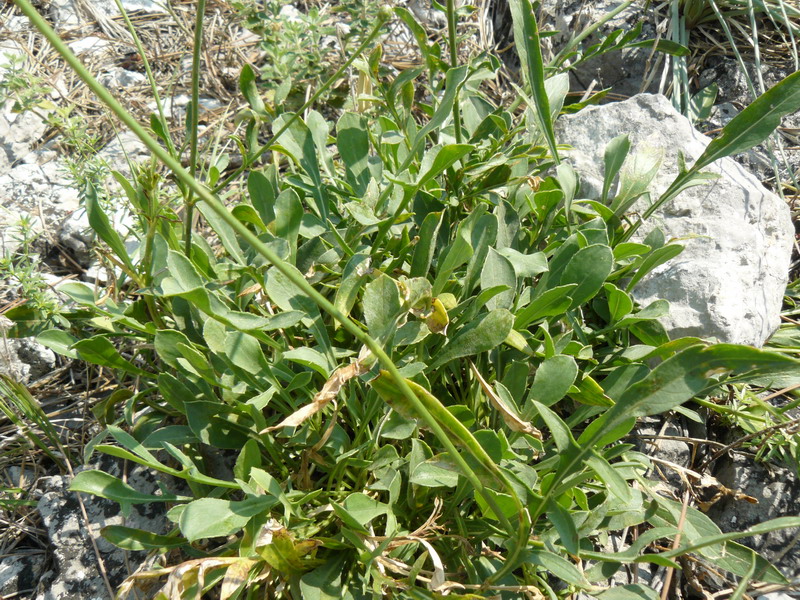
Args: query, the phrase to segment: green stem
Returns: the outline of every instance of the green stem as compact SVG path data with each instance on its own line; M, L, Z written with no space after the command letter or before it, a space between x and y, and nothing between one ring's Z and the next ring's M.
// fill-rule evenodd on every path
M450 67L455 68L458 62L457 33L457 18L454 0L447 0L446 9L447 7L448 32L449 40L448 42L450 54ZM455 138L457 145L462 142L461 122L459 106L458 95L456 95L453 105L453 118L455 133Z
M192 178L196 177L197 167L199 108L200 65L203 37L203 28L206 0L198 0L193 45L192 74L191 89L192 95L189 110L191 111L189 127L190 145L190 173ZM194 200L192 190L190 187L185 201L184 230L184 252L187 257L191 257L192 231L193 227L192 222L194 218Z
M97 81L35 9L28 0L15 0L16 4L92 91L145 145L161 161L201 200L260 254L325 311L335 319L352 335L372 352L396 382L400 392L434 434L476 490L480 492L490 506L496 505L493 497L489 494L478 476L461 455L443 427L414 392L389 356L377 342L315 289L295 268L283 260L246 227L236 219L216 196L182 167L179 160L169 154L125 109L114 96ZM508 480L491 460L483 467L496 474L518 509L519 521L516 527L506 521L506 531L514 541L504 566L490 578L490 582L497 581L515 568L527 544L530 532L530 519L526 509ZM470 433L467 448L481 463L482 448ZM450 416L450 427L463 427L440 402L436 400L438 412Z
M284 124L278 131L271 136L265 144L258 148L249 156L244 156L242 165L233 172L220 183L211 190L216 193L225 188L243 172L247 169L259 158L270 149L271 145L310 107L339 79L350 66L369 46L380 33L389 16L385 12L381 11L377 22L370 33L346 62L342 64L339 68ZM18 0L22 2L27 0Z
M166 138L165 141L170 152L173 156L177 156L177 152L170 134L169 125L164 112L163 107L156 80L154 76L144 48L128 15L120 0L115 0L117 7L121 14L132 37L138 53L141 58L150 86L156 106L160 122Z

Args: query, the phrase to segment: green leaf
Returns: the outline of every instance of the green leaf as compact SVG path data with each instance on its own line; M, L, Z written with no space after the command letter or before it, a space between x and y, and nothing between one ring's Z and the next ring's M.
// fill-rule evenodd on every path
M632 48L642 47L643 48L651 48L655 47L656 51L662 52L669 55L681 57L690 55L691 51L688 47L674 41L660 38L658 39L652 39L635 42L628 44L627 47Z
M78 359L78 354L73 347L78 340L66 331L57 329L49 329L36 336L36 341L46 347L63 356L73 359Z
M287 189L280 194L276 200L275 207L275 233L276 237L287 241L290 249L290 261L293 265L296 261L297 247L297 239L302 221L304 209L301 201L296 192L292 189Z
M407 161L410 161L418 149L424 144L426 139L429 134L440 127L452 114L452 110L456 95L466 79L469 71L469 65L462 65L460 66L448 69L445 78L445 90L430 121L417 132Z
M526 84L531 89L533 104L528 107L534 112L538 124L545 138L552 157L559 163L556 141L549 102L545 86L546 75L541 52L541 45L538 26L534 12L529 0L510 0L509 4L512 15L515 45L520 58L522 75Z
M253 516L270 511L279 501L272 496L254 496L242 501L235 501L212 498L202 498L191 502L186 505L180 516L179 524L181 531L189 542L205 538L222 537L238 533Z
M536 401L532 401L531 404L533 409L542 419L547 427L550 431L554 442L558 450L563 453L575 445L575 441L566 423L553 411Z
M683 250L683 246L678 244L669 244L653 251L644 258L639 260L635 266L636 271L627 286L626 291L630 292L641 279L655 268L665 263L680 254Z
M604 163L605 167L604 174L604 180L601 197L602 202L606 202L608 198L608 193L614 180L618 174L627 156L630 149L630 143L629 138L625 133L612 139L606 146L604 153Z
M268 225L275 220L275 193L273 188L267 177L259 171L251 170L248 176L247 183L247 187L251 203L260 216L264 224Z
M327 189L322 179L319 164L316 147L311 131L302 119L298 118L292 122L291 126L275 141L282 145L305 172L312 182L311 191L314 198L317 214L325 223L329 217ZM275 131L283 127L286 122L293 116L289 113L284 113L277 118L273 126Z
M542 567L548 572L566 582L574 585L587 586L589 585L584 576L578 568L566 559L554 553L544 550L529 550L526 554L526 562Z
M156 534L146 531L118 525L112 525L102 528L100 532L104 539L118 547L130 551L153 550L160 550L180 547L187 544L187 540L181 537L161 535Z
M594 244L581 249L572 257L564 271L560 282L562 285L577 284L576 288L569 293L572 298L570 309L578 307L594 297L601 288L613 269L613 253L609 246Z
M604 287L608 304L610 322L616 322L632 312L634 304L631 297L625 292L616 287L614 284L606 283Z
M415 244L409 271L410 277L427 277L429 273L430 268L436 248L437 239L444 212L437 213L433 212L426 215L419 229L417 244Z
M800 70L790 75L760 96L728 123L723 129L720 135L711 142L692 167L691 171L697 171L723 157L740 153L764 141L779 125L783 117L800 109Z
M463 294L470 294L478 282L479 277L490 247L495 242L498 228L497 217L491 214L481 216L472 232L470 241L473 253L468 264L466 272L463 280Z
M107 473L97 470L87 470L78 472L68 488L72 491L87 493L114 501L119 504L124 515L129 514L131 505L158 502L172 502L177 501L179 497L167 494L157 496L140 492L121 480Z
M378 278L368 284L365 288L362 302L364 315L369 334L379 340L386 333L394 328L396 320L402 310L400 295L396 282L385 274L381 274Z
M241 69L239 80L239 87L240 91L252 109L259 115L267 115L265 107L258 90L257 82L257 78L251 66L246 62Z
M605 486L607 490L623 503L628 503L631 498L631 489L623 477L601 456L597 452L593 452L586 460L587 466L594 471L597 477Z
M369 167L369 153L370 145L366 117L350 112L345 112L340 118L337 124L337 145L345 170L346 179L357 197L363 197L371 178Z
M629 585L615 586L599 593L593 594L598 600L660 600L660 595L653 589L641 584L627 584Z
M225 333L225 355L231 363L249 373L256 375L265 371L268 369L268 363L258 340L252 336L243 332L235 331Z
M410 483L426 487L455 487L458 482L458 469L440 456L438 456L420 463L415 467L409 478Z
M562 399L567 393L577 377L578 367L573 357L565 355L556 355L547 359L540 364L536 371L530 393L530 397L545 406L551 406Z
M90 363L129 373L135 375L147 378L152 378L155 376L139 368L121 356L110 340L103 335L98 335L93 337L76 342L71 348L79 354L81 359Z
M310 347L304 346L283 353L285 359L298 363L313 369L319 373L325 378L329 377L335 366L330 364L325 355Z
M416 187L420 188L443 172L475 148L468 144L453 144L442 146L434 146L425 153L420 166L420 175L416 183Z
M86 211L89 223L95 233L106 243L116 256L127 268L131 273L136 271L123 241L115 229L111 225L107 216L98 202L97 191L92 183L87 183L84 190L84 199Z
M305 600L342 600L348 597L343 592L341 581L346 553L334 553L332 557L323 565L302 576L300 583L301 597Z
M612 420L616 426L618 418L625 419L662 413L692 398L713 384L713 378L722 374L735 375L745 373L758 374L777 373L798 368L800 364L790 357L749 347L729 344L718 344L709 346L697 345L688 348L669 358L655 368L643 379L627 388L619 397L615 406L588 427L581 437L581 441L585 441L588 435L596 434L597 421L604 421L606 430L612 428Z
M486 306L491 310L498 308L511 309L516 293L516 272L511 262L493 248L489 248L480 276L480 286L482 290L504 285L509 288L488 300Z
M247 264L245 257L234 230L229 223L213 210L205 203L202 202L197 204L197 208L207 222L218 236L221 243L236 263L243 265Z
M551 316L561 315L567 311L573 303L571 294L579 286L576 284L569 284L550 289L538 295L525 307L517 312L514 329L523 329L540 319Z
M569 512L565 509L556 501L550 501L547 513L549 520L551 521L559 535L559 539L565 550L572 555L578 555L579 551L579 535L574 521Z
M524 254L510 247L506 247L498 250L499 254L503 256L511 262L518 279L536 276L547 271L548 267L546 257L543 252L537 252L533 254Z
M387 505L360 492L356 492L345 498L343 505L347 511L362 527L367 525L371 521L379 516L386 514L390 510Z
M460 329L453 339L442 348L430 365L429 370L434 371L451 360L477 354L488 351L503 343L512 328L513 322L513 315L505 309L496 309L482 316Z
M370 255L363 253L357 253L350 258L343 271L340 285L336 292L334 300L334 306L346 316L349 314L356 302L360 289L369 278L369 273Z
M621 216L642 196L647 193L653 180L657 174L662 164L664 152L662 148L640 147L633 155L628 157L621 171L617 194L609 206L616 216Z

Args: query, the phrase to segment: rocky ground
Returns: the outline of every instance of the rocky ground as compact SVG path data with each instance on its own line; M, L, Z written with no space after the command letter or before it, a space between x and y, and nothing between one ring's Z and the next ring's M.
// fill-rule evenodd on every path
M116 135L115 124L10 3L0 6L0 81L42 85L44 92L32 94L28 112L17 112L12 100L0 105L0 257L27 254L39 279L8 267L0 275L0 315L24 306L33 291L40 302L61 302L55 289L62 280L76 278L103 287L114 277L98 258L81 203L80 179L90 167L127 171L131 164L150 156L131 134ZM707 192L687 197L658 218L667 235L688 239L681 263L670 263L648 282L639 299L666 297L673 303L675 319L669 325L675 334L713 336L722 341L762 345L780 323L781 297L794 267L793 176L800 166L796 137L800 129L800 114L786 119L774 144L785 160L774 164L767 148L759 148L722 165L725 205L710 204ZM0 501L0 597L44 600L106 598L131 573L140 568L145 556L116 549L96 534L105 525L123 523L162 532L167 522L157 507L146 507L123 518L114 502L65 492L71 475L26 446L18 428L0 418ZM732 430L721 436L712 419L707 427L678 415L643 423L636 432L642 450L658 459L665 493L674 493L698 464L710 464L708 515L725 531L739 530L778 516L800 514L800 486L796 469L781 461L758 461L735 446L744 433ZM681 147L694 159L708 142L662 97L636 94L667 91L649 49L638 48L588 64L572 74L571 90L587 91L612 88L607 100L635 99L586 111L562 122L560 141L575 146L571 157L585 177L585 194L593 187L591 165L601 165L603 144L619 133L637 132L636 147ZM76 456L96 432L89 423L92 408L110 384L102 375L77 366L0 320L0 370L27 385ZM112 1L53 0L39 5L76 54L144 121L154 108L142 65ZM206 44L201 123L209 145L220 130L229 136L241 102L236 87L239 68L245 61L257 65L265 57L256 37L232 20L230 4L210 1ZM193 2L172 1L172 15L151 0L124 0L164 85L168 112L179 129L187 100ZM692 79L700 88L714 81L720 89L711 118L698 126L713 134L751 101L745 79L731 53L706 51L696 62ZM797 531L785 531L748 541L791 578L800 582L800 548ZM546 4L545 22L565 32L577 31L614 7L613 3L557 2ZM501 0L480 2L482 25L476 28L474 44L508 47L510 19ZM634 8L618 15L596 38L614 28L628 28L645 17L644 37L662 34L659 14ZM158 489L150 474L104 459L101 468L135 479L141 492ZM793 70L786 53L765 60L762 74L767 88ZM401 27L385 43L396 50L389 60L399 69L414 58ZM415 1L409 7L433 29L442 26L438 13ZM505 94L502 78L512 77L517 65L513 53L505 52L506 71L496 84L499 97ZM114 214L115 225L123 234L131 220L121 203ZM796 596L788 589L763 592L773 600ZM551 54L567 39L567 33L547 39ZM657 185L665 187L674 159ZM97 154L80 145L88 137ZM643 571L634 575L647 581L654 575ZM300 1L292 10L306 9ZM772 192L785 191L785 200Z

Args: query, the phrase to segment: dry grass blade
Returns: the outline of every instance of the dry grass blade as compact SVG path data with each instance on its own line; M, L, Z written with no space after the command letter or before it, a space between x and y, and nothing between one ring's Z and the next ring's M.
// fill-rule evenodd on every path
M58 435L47 416L27 389L21 384L4 375L0 374L0 412L20 430L35 446L39 448L64 471L67 469L64 459L70 460L69 451L62 445ZM41 437L29 426L32 422L43 434L45 439Z
M314 397L313 401L294 412L276 425L264 429L261 433L277 430L286 427L294 427L298 426L323 409L334 399L346 382L368 371L359 361L346 366L338 368L325 383L323 387Z
M472 362L470 362L470 366L473 373L493 406L502 416L505 423L512 431L526 433L538 438L542 440L542 433L529 422L523 420L513 411L505 403L494 391L491 387L485 380Z

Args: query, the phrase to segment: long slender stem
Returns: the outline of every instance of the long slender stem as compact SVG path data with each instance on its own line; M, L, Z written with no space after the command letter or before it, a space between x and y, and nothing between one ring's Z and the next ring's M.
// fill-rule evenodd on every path
M191 112L189 126L190 148L190 160L189 164L191 177L196 177L197 168L199 110L199 96L200 66L203 37L203 28L206 0L198 0L194 34L193 49L191 92L192 96L189 108ZM192 233L194 214L194 201L193 194L190 187L185 203L184 228L184 252L188 258L191 254Z
M164 134L166 138L165 141L169 150L172 155L177 155L176 149L170 133L169 126L164 112L162 100L158 90L158 86L144 48L138 35L125 9L120 0L115 0L118 9L123 18L132 37L142 62L150 87Z
M455 6L455 0L447 0L446 6L447 12L450 62L450 68L456 68L458 61L457 32L457 18ZM460 144L462 140L461 123L458 95L457 93L453 105L453 119L456 143Z
M182 167L179 160L169 154L125 109L114 96L97 81L35 9L28 0L15 0L16 4L93 92L145 145L162 162L190 189L240 236L319 306L340 323L342 327L368 348L393 378L402 394L422 420L431 430L477 492L481 494L504 525L513 543L503 567L489 579L494 583L516 567L529 538L530 520L526 509L503 472L488 457L475 439L470 435L472 444L467 445L470 451L499 481L513 500L518 510L519 522L515 528L497 507L494 498L458 450L442 426L413 391L390 357L376 341L309 284L305 277L276 254L254 234L236 219L216 196ZM439 403L443 412L448 410Z

